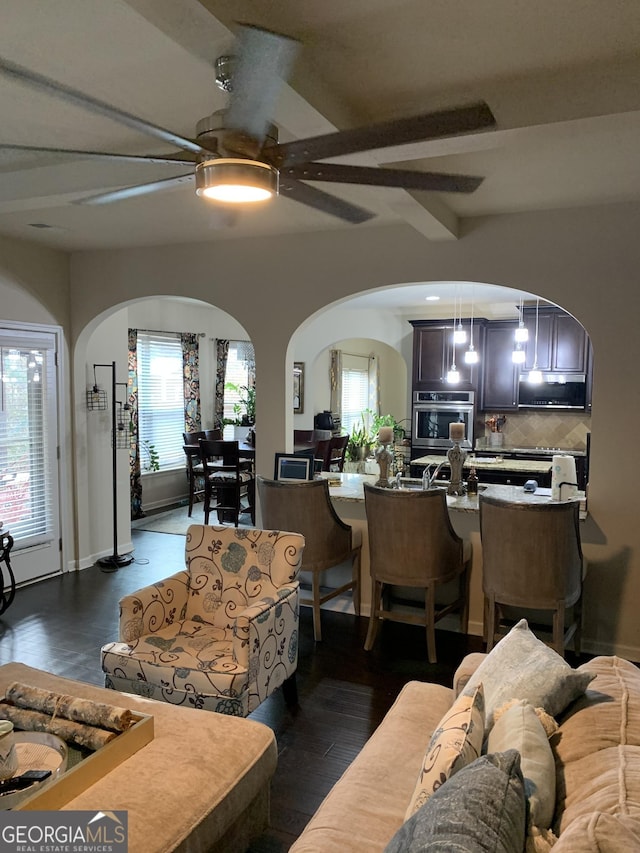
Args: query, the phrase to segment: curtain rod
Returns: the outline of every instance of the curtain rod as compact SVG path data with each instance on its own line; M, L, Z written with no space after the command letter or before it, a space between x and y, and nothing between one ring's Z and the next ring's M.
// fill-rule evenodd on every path
M368 355L364 355L360 353L353 353L342 351L341 350L342 355L345 355L353 357L359 357L367 359L373 358L377 357L373 354Z

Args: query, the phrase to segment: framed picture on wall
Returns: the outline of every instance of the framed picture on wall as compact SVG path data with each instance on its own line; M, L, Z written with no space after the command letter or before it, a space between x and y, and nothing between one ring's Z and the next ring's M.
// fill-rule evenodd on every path
M302 414L304 410L304 363L300 362L294 362L293 381L293 402L294 414Z

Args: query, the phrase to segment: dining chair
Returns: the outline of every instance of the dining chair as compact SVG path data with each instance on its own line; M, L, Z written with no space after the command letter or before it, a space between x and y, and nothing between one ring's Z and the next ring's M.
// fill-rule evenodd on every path
M381 620L389 620L425 626L429 663L436 663L435 623L451 612L459 611L461 632L468 632L469 587L472 552L471 542L458 536L451 523L444 489L415 491L381 488L365 483L364 489L370 556L370 569L372 588L370 621L364 648L371 651ZM424 608L400 606L393 607L392 586L424 589ZM437 590L451 581L458 581L454 600L441 604L436 603Z
M207 438L205 430L198 430L200 431L183 432L183 438L184 444L189 445L193 445L197 446L200 438Z
M299 482L275 481L260 476L256 479L263 525L270 529L291 531L304 535L305 543L301 571L311 573L311 597L300 597L300 604L313 606L314 639L319 642L322 638L321 625L321 605L351 589L355 614L360 614L360 574L362 539L361 531L346 524L337 515L330 498L328 479ZM345 583L321 593L321 582L327 570L345 563L351 562L351 579Z
M238 441L216 441L199 439L200 456L204 471L204 519L205 525L209 524L209 517L211 510L215 510L221 523L230 515L236 527L239 523L239 515L250 512L252 524L255 524L255 480L251 461L240 457ZM243 497L247 501L246 505L242 503Z
M322 465L321 470L326 471L330 471L331 438L317 440L315 447L315 458L322 461Z
M524 503L503 500L482 494L479 499L480 529L483 559L483 583L485 626L484 632L488 651L518 617L516 612L527 617L531 630L541 632L536 626L541 617L532 610L552 615L552 647L562 656L572 637L576 654L580 652L583 583L587 566L582 554L579 517L579 501L539 503ZM567 613L571 618L567 625Z
M330 441L329 456L329 470L342 472L344 468L344 464L347 446L349 441L349 435L333 436Z
M193 505L195 501L200 495L204 495L204 470L200 458L200 454L198 442L200 438L206 438L205 431L201 430L199 431L183 432L184 448L186 459L186 471L188 482L188 517L192 516Z

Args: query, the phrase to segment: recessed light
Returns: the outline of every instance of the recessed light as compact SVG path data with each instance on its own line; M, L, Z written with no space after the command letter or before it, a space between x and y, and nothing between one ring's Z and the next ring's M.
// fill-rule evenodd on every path
M430 296L426 296L425 299L427 301L438 301L440 300L440 296L436 295L428 295Z

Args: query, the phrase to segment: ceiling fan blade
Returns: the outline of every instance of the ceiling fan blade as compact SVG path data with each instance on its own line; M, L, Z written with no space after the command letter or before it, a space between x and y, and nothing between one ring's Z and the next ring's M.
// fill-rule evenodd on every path
M43 92L97 114L104 116L145 134L149 135L187 151L197 154L209 155L213 153L192 140L156 125L73 88L60 83L0 57L0 74L22 83L33 89Z
M280 186L280 195L289 198L323 212L339 218L352 224L359 224L374 218L374 214L364 209L302 182L281 175Z
M253 26L243 25L239 39L239 52L233 73L230 104L226 114L226 123L230 129L243 132L260 143L264 140L268 125L272 120L279 93L288 76L299 48L299 42L289 37Z
M76 149L57 148L25 145L0 144L0 150L15 151L19 153L45 153L65 155L73 155L87 159L99 159L126 162L175 165L182 165L187 166L197 164L197 157L187 159L184 155L131 155L108 152L101 152Z
M331 163L307 163L285 168L281 173L300 180L315 180L331 182L391 187L407 189L444 192L471 193L482 183L483 177L371 167L363 167Z
M496 121L488 105L483 102L470 106L440 111L403 119L393 120L358 128L265 147L264 156L276 167L281 168L289 165L401 145L414 142L457 135L495 126Z
M106 192L83 198L74 202L75 204L90 205L99 205L124 200L162 190L171 189L177 185L192 182L194 178L194 172L189 174L133 186Z

